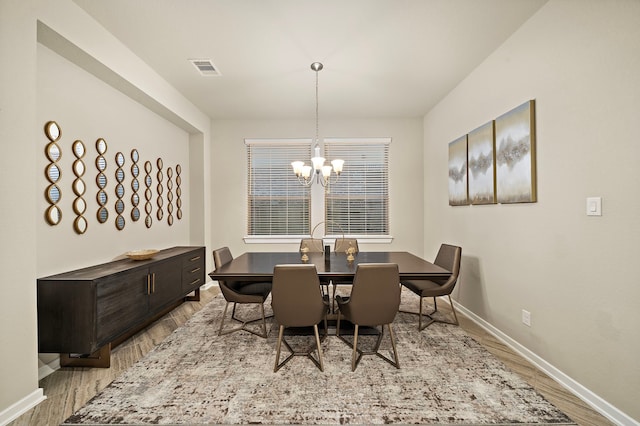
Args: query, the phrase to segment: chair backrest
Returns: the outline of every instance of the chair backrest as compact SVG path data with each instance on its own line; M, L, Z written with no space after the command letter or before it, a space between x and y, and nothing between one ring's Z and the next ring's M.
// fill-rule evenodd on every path
M373 326L392 323L399 309L401 289L399 275L398 265L391 263L365 263L358 265L355 273L352 290L349 302L352 321L360 325Z
M233 257L228 247L223 247L213 251L214 265L216 269L233 260ZM222 293L226 300L231 300L235 293L232 288L234 287L234 282L224 281L219 280L218 282Z
M271 301L274 317L278 324L288 327L300 327L314 325L321 321L326 310L321 293L319 279L315 265L311 264L294 264L290 265L275 265L274 270L271 297Z
M442 244L433 263L452 272L452 275L441 283L443 292L451 292L455 286L459 275L461 259L461 247L447 244Z
M216 269L234 259L228 247L223 247L213 251L214 263Z
M355 248L355 253L359 253L358 241L354 238L336 238L334 246L334 251L336 252L345 253L350 246Z
M305 238L301 240L300 247L300 252L304 246L309 249L308 252L311 253L320 253L324 252L323 241L322 239L309 238Z

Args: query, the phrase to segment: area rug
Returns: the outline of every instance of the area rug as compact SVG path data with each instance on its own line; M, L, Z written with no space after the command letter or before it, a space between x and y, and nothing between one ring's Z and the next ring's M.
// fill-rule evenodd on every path
M296 357L277 372L273 373L277 327L271 318L269 338L263 339L244 331L218 337L218 329L224 307L223 296L217 296L193 317L79 410L66 420L64 424L385 424L574 424L571 420L457 326L435 324L419 333L415 316L398 313L394 326L401 367L397 369L375 356L364 356L355 372L351 372L351 349L337 337L329 335L322 343L325 371L321 372L305 357ZM305 345L309 336L291 337L295 345ZM383 339L382 350L388 356L391 347L387 336ZM238 312L242 315L253 315L245 309Z

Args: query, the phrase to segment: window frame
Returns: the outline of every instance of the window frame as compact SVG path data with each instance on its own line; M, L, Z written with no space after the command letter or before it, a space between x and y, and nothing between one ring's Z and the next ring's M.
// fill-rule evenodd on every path
M336 157L341 159L340 155L330 155L331 151L331 145L337 146L343 144L352 146L357 145L369 146L380 145L385 145L386 149L384 156L384 175L386 214L385 221L386 233L382 233L378 234L370 233L361 234L349 232L349 230L344 230L344 237L352 238L356 238L360 241L368 243L390 243L393 239L391 234L390 199L390 145L393 139L389 137L360 137L356 138L325 138L324 143L324 151L327 156L331 158ZM324 213L323 220L329 221L327 213L328 206L327 201L328 193L324 192L322 205ZM333 241L337 238L341 238L343 234L338 234L334 233L324 235L324 239ZM348 169L349 162L349 158L343 158L345 161L345 174Z
M244 238L246 242L273 242L277 240L288 240L294 238L298 240L307 234L264 234L260 233L250 234L253 226L252 206L256 200L260 199L261 195L255 193L253 184L254 174L253 161L261 147L272 147L277 155L274 156L275 162L284 163L275 172L275 176L286 176L287 180L280 189L286 189L290 185L299 185L289 163L296 158L285 158L289 155L281 155L293 147L302 148L295 150L301 152L292 152L291 156L303 155L311 157L311 139L296 139L274 138L272 139L245 139L247 160L246 165L246 175L247 179L246 186L246 234ZM299 211L308 218L302 217L302 223L306 222L306 227L311 229L311 210L313 201L308 189L300 185L298 189L307 193L303 198L292 197L293 200L301 199L308 200L308 206ZM258 151L254 151L251 147L257 147ZM264 211L268 215L272 211ZM270 187L267 191L274 191ZM284 200L288 201L288 194ZM273 225L265 225L269 227Z
M314 183L310 189L310 231L320 223L313 238L323 238L325 244L333 244L336 238L342 238L342 234L325 234L325 228L321 225L326 223L325 190L321 185ZM247 226L244 238L245 243L252 244L297 243L303 238L308 238L312 235L252 235L248 234L250 217L249 205L250 171L249 154L247 153L246 173L247 179L247 192L246 197L247 203L246 220ZM344 237L356 238L363 243L385 244L393 242L391 231L390 181L390 146L386 157L386 174L387 234L351 234L345 233ZM361 137L357 138L325 138L321 143L322 150L326 153L326 143L333 144L339 143L368 145L375 144L385 144L389 146L393 140L389 137ZM309 151L308 158L298 158L308 162L311 156L313 139L271 138L263 139L245 139L245 144L271 144L275 145L288 143L307 144ZM349 167L348 160L345 164L345 170ZM294 171L289 169L292 176ZM332 175L333 182L336 175ZM299 159L295 158L290 161Z

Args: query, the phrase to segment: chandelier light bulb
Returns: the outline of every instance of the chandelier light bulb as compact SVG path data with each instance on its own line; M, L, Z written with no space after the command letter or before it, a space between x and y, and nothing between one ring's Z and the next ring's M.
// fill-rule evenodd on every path
M340 159L335 159L331 161L331 163L336 174L339 175L342 171L344 163L344 160Z

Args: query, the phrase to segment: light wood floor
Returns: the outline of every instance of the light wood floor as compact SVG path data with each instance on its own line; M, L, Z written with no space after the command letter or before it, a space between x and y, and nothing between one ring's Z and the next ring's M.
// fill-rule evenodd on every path
M164 340L171 332L183 324L219 292L217 286L201 292L201 302L186 302L113 350L111 361L111 368L63 368L51 374L39 382L47 399L8 425L12 426L34 425L43 426L58 425L81 407L157 344ZM589 407L531 364L466 317L458 313L461 327L509 367L513 371L519 374L532 386L546 398L569 416L579 425L592 425L596 426L613 425L609 421ZM439 310L444 313L449 307L444 303L440 303Z

